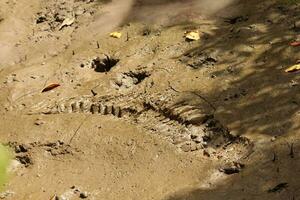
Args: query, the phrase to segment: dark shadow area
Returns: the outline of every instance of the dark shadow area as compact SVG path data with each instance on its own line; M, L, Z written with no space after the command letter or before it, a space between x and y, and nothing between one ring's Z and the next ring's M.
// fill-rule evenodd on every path
M296 63L300 58L299 47L293 47L288 44L298 38L300 24L300 7L296 4L281 0L260 1L256 0L218 1L214 3L204 0L200 1L192 0L183 1L179 0L171 1L167 0L161 1L137 0L124 22L133 21L140 21L146 23L173 18L175 23L169 23L169 27L181 25L184 31L189 26L201 30L204 24L188 23L189 19L193 19L193 14L206 16L211 20L213 28L209 31L202 31L201 39L197 48L191 49L177 59L187 65L187 69L195 69L195 74L206 68L206 75L219 81L219 86L208 91L199 91L211 101L217 109L215 113L218 119L241 135L251 132L261 133L274 136L282 135L291 130L297 130L298 126L291 121L297 118L300 104L299 95L299 77L297 73L291 74L283 72L285 68ZM227 85L223 83L227 80Z
M290 46L289 43L297 39L299 33L295 23L299 26L300 16L300 7L295 4L285 4L274 1L256 1L240 1L233 6L225 9L226 17L219 17L216 21L216 29L210 34L204 34L203 38L199 43L199 47L190 50L183 55L180 60L189 67L195 69L195 73L199 70L204 69L208 71L207 76L215 79L221 83L210 92L198 91L206 94L207 98L217 107L216 116L226 124L242 135L246 133L260 133L273 136L283 135L288 132L298 130L299 126L294 121L299 119L299 74L285 73L284 69L296 63L300 56L300 48ZM230 11L236 15L230 16Z
M299 152L300 148L299 141L294 141L293 148L294 154L291 154L291 143L287 143L283 141L275 145L273 144L261 152L258 152L252 155L252 161L245 164L245 168L239 173L230 175L224 175L226 178L216 184L212 183L212 186L208 189L202 188L188 189L184 189L168 196L163 200L242 200L252 200L256 199L265 200L273 199L284 200L296 200L300 198L300 189L299 185L300 169L300 162Z

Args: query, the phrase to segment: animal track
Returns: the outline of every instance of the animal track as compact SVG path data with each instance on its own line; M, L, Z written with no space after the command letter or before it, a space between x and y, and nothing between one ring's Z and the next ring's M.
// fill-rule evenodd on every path
M219 149L237 146L234 148L246 149L250 147L250 142L248 139L234 136L230 134L229 130L218 121L213 115L214 109L211 105L193 93L187 92L178 94L157 94L152 96L145 94L135 94L113 96L74 98L60 102L51 107L46 111L40 113L49 114L72 113L99 114L104 115L112 115L126 120L150 132L161 136L180 148L185 152L208 148Z
M151 73L148 71L139 70L137 71L131 71L123 73L118 74L114 82L115 85L119 88L132 88L132 87L137 85L141 83L146 79L151 76Z
M27 144L21 144L17 142L10 142L6 145L9 146L14 151L15 155L15 159L19 161L24 167L28 167L32 165L34 165L34 155L36 152L36 148L42 149L47 152L52 156L59 156L69 154L73 155L74 152L78 152L78 150L71 147L67 144L66 144L62 141L57 141L53 142L47 142L45 143L35 142Z

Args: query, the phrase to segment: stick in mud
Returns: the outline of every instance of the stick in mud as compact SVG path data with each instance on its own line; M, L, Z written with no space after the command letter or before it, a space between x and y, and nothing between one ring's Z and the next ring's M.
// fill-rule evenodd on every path
M66 148L70 147L71 144L73 140L76 136L78 133L78 132L83 125L84 123L90 116L86 116L85 118L79 125L70 139Z
M294 143L291 143L290 148L290 154L289 154L291 158L294 158Z

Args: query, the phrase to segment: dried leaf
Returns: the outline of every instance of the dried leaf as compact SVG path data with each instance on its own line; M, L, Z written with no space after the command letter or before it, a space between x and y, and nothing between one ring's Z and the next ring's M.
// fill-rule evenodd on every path
M59 28L60 31L63 27L72 25L75 21L75 17L74 16L70 18L65 18L60 27Z
M53 83L55 84L51 84L46 87L42 90L42 92L46 92L51 90L55 88L60 86L60 84Z
M292 72L295 72L300 70L300 64L295 64L297 65L294 65L286 69L285 72L290 72L288 73Z
M300 41L296 41L291 43L290 42L290 46L294 46L295 47L300 46Z
M189 31L185 33L185 38L192 41L196 41L200 39L200 36L199 31Z
M112 32L111 34L110 32L110 37L116 38L120 39L118 38L121 38L122 34L121 32Z

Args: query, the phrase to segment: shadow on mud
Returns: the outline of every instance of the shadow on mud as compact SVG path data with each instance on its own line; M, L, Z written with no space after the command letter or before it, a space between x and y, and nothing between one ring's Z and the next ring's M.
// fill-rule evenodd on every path
M190 50L182 56L184 63L196 69L210 67L210 72L209 76L220 80L221 84L210 92L206 93L207 98L210 99L217 108L216 116L226 124L234 128L238 135L242 135L247 132L250 133L259 133L274 136L279 136L291 131L299 130L299 126L294 122L299 116L300 95L299 90L299 76L297 73L291 74L284 72L284 69L296 63L300 58L300 54L299 47L293 47L288 44L297 39L299 32L300 25L295 25L299 18L300 7L293 4L289 5L277 3L273 1L264 2L258 1L241 1L236 8L240 12L236 15L231 17L219 19L216 23L217 29L212 33L205 35L205 39L200 42L199 47ZM207 66L207 59L213 60L215 65ZM227 78L229 83L227 87L221 87L226 84Z
M299 140L293 146L295 152L291 155L291 145L283 141L276 145L272 145L263 152L258 152L253 156L253 160L247 165L246 165L244 170L238 174L228 175L224 181L213 184L208 188L201 188L185 189L169 195L162 200L219 200L228 199L232 200L269 199L282 199L291 200L298 199L300 195L299 181L300 173L299 169L300 163L299 151L300 147Z
M300 7L295 4L288 5L272 1L241 1L239 7L239 14L228 18L219 19L216 23L217 29L212 33L206 35L206 39L199 42L199 46L186 52L181 59L186 65L198 70L207 67L211 69L208 75L221 81L229 80L228 86L222 88L222 83L217 87L206 93L206 98L210 100L217 109L215 114L221 121L234 129L238 135L249 134L263 134L267 136L277 136L279 143L273 143L269 141L256 145L260 146L247 162L245 170L238 174L229 176L222 182L205 189L201 188L187 189L168 196L165 200L174 200L229 199L233 200L252 199L298 199L300 195L299 180L300 170L296 170L300 168L299 156L300 142L296 137L299 127L300 82L299 73L285 73L284 69L296 63L300 56L299 47L293 47L288 44L296 40L299 34L300 26L297 22L299 18ZM218 55L211 56L217 64L208 66L205 60L213 52Z

